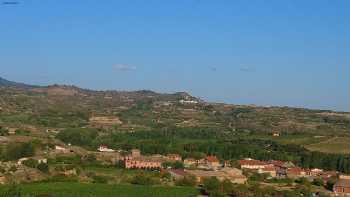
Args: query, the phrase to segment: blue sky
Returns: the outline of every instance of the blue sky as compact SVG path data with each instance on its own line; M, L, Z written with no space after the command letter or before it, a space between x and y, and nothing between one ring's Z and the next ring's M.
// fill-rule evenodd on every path
M99 89L133 90L148 89L163 92L187 91L208 101L246 104L292 106L350 111L350 64L350 0L249 0L138 0L58 0L16 0L21 3L17 5L0 5L0 76L17 81L35 84L72 84L86 88Z

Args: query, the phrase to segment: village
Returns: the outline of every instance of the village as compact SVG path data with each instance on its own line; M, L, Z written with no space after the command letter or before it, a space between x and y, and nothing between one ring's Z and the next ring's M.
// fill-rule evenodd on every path
M277 160L263 161L247 158L236 161L221 161L214 155L209 155L201 159L187 158L183 159L180 154L154 155L143 155L139 149L132 149L129 154L118 158L123 160L125 169L159 170L168 172L174 180L184 179L186 175L195 177L198 185L201 185L204 179L215 177L221 181L228 180L235 184L246 184L250 178L248 177L254 173L266 175L267 179L274 179L281 180L286 179L295 180L303 178L311 182L318 180L322 181L321 186L325 187L331 180L335 180L334 184L328 194L335 196L350 196L350 176L334 171L328 171L316 168L310 169L305 169L298 166L289 161L281 161ZM98 149L99 152L108 154L119 152L102 145ZM167 167L163 164L176 162L184 165L178 168Z
M206 178L215 177L222 181L225 179L237 184L245 184L248 179L242 172L245 171L255 172L259 174L266 174L269 178L284 179L286 178L296 180L294 179L305 178L311 182L317 179L323 180L323 185L326 185L329 180L334 179L339 179L333 186L333 193L337 196L350 195L350 176L340 174L334 171L325 171L321 169L313 168L315 169L304 169L297 166L291 162L271 160L272 161L261 161L248 158L238 161L238 168L233 168L230 161L220 162L216 156L208 156L205 158L197 160L192 158L187 158L183 160L183 162L185 169L170 169L169 172L175 179L179 179L183 178L187 175L191 175L194 176L199 184ZM182 161L181 155L174 154L163 156L159 155L151 156L142 156L139 150L133 149L131 155L125 157L125 167L128 169L138 168L139 169L162 169L162 163L170 161Z
M26 162L35 160L36 164L49 164L53 157L58 157L63 155L68 156L80 155L84 158L94 155L95 159L102 162L106 165L114 165L117 163L122 163L125 170L139 170L164 172L169 173L174 181L181 180L188 176L194 177L198 186L202 184L204 179L215 177L221 181L228 180L234 184L247 184L252 176L256 174L264 175L267 179L276 180L281 180L288 179L292 180L305 179L311 182L318 180L322 181L321 186L326 187L330 180L336 180L331 189L332 191L324 189L330 196L350 196L350 176L334 171L328 171L321 169L304 169L288 161L280 161L276 160L264 161L248 158L236 161L224 161L220 160L214 155L209 155L201 159L189 158L182 158L180 154L154 155L143 155L139 149L133 149L127 152L120 150L114 150L104 145L99 146L96 151L86 151L82 148L69 145L64 145L60 144L53 147L46 155L20 159L16 162L4 162L0 163L2 171L0 175L0 184L8 183L9 174L19 182L33 182L45 180L47 176L36 173L34 169L30 168ZM68 177L77 175L79 170L74 167L69 167L69 165L63 165L59 167L55 166L55 173ZM174 163L178 165L169 165Z

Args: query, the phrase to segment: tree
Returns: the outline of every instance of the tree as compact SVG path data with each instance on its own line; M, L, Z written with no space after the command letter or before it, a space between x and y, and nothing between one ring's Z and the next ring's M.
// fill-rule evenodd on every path
M144 173L140 173L138 174L132 178L131 182L132 184L141 185L151 185L155 184L155 180L154 180L150 177L144 174Z
M9 161L17 160L24 157L29 157L34 156L35 150L35 149L32 143L28 142L30 143L25 143L19 144L15 143L8 145L4 153L3 152L5 160L11 160Z
M323 180L321 178L317 178L313 180L312 184L318 186L323 186L324 184Z
M175 184L178 186L188 186L192 187L196 185L196 177L191 175L185 175L184 178L177 180Z
M228 195L232 194L234 189L234 185L230 180L226 179L221 183L222 185L222 189L224 193Z
M204 179L203 184L203 188L207 194L208 193L211 196L216 196L219 194L217 193L222 193L221 186L221 184L219 180L215 177L211 177L211 178Z
M47 163L40 163L39 165L38 163L37 169L44 173L48 173L49 171L49 167Z
M173 168L176 169L184 169L184 165L183 162L177 161L174 163L173 164Z
M36 168L38 164L39 163L35 160L31 158L22 162L25 166L32 168Z

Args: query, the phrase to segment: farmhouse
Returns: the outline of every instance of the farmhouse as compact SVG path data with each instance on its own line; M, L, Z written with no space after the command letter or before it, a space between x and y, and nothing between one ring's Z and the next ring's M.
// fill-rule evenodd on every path
M181 169L172 169L168 171L172 177L176 180L183 179L187 173L185 171Z
M249 159L240 160L239 163L241 167L241 169L255 169L253 170L264 169L265 167L274 166L271 164L269 164L265 162L257 160L254 160L249 158Z
M193 158L186 158L184 161L184 166L187 168L197 165L197 160L196 160Z
M205 160L207 166L212 169L216 169L220 167L221 166L219 161L216 156L207 156Z
M313 169L312 169L308 171L307 170L307 175L310 176L315 176L313 177L318 176L319 176L324 172L322 171L324 170L315 168Z
M350 196L350 179L341 179L335 183L333 187L333 190L336 195L343 195L343 196L345 195Z
M176 154L168 154L167 157L169 160L178 161L182 161L182 157L180 155Z
M129 155L124 158L125 164L125 168L128 169L161 169L163 163L171 161L168 159L160 155L146 156L142 156L140 150L136 149L133 149L131 155Z
M276 177L277 175L277 171L276 167L272 166L267 166L258 170L258 173L263 174L267 174L272 177Z
M288 178L295 178L306 177L307 173L305 170L299 167L295 167L287 169L286 173Z
M115 150L111 149L110 149L106 146L105 145L101 145L98 149L98 151L103 152L115 152Z
M69 153L70 151L71 150L67 149L64 147L56 145L55 147L55 151L59 153Z

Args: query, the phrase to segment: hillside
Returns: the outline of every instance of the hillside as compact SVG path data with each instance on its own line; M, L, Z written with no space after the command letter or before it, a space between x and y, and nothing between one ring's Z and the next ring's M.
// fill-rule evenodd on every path
M350 114L328 111L281 107L263 107L210 103L202 101L186 93L162 94L144 90L132 92L122 91L98 91L82 89L74 86L56 85L42 87L16 83L2 79L0 91L0 126L8 128L20 128L27 129L42 135L47 129L60 130L68 128L98 128L102 131L117 132L149 131L163 129L169 130L186 129L209 129L219 134L228 132L238 135L246 135L251 138L270 139L283 143L290 143L304 145L314 150L322 150L319 146L324 144L325 136L335 137L341 136L345 139L350 136ZM347 147L348 140L337 140L341 147ZM279 133L282 137L275 138L271 137L273 133ZM338 143L332 146L338 147ZM339 150L341 154L345 150Z
M1 79L0 100L0 118L1 124L8 125L27 124L39 127L59 128L89 126L89 120L96 116L115 117L120 119L119 129L139 128L148 130L157 127L207 127L223 131L230 131L256 133L305 133L319 135L348 135L350 130L350 114L327 111L302 109L283 107L260 107L209 103L200 101L186 93L161 94L150 91L123 92L115 91L96 91L83 89L73 86L66 86L56 85L44 87L31 86Z

